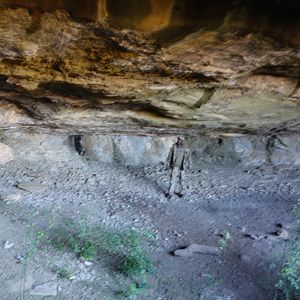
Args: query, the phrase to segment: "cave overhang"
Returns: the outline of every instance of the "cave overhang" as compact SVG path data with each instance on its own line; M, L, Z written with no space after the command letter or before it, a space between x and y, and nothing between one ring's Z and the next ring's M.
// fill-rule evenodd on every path
M280 6L269 13L263 4L260 12L252 8L257 6L257 1L247 1L248 5L233 7L226 2L214 1L209 5L202 3L206 9L198 12L196 1L149 1L142 7L137 6L138 1L129 1L127 10L120 1L92 1L86 7L79 1L59 1L52 4L48 1L22 1L22 5L16 1L1 1L5 4L0 13L0 129L25 128L42 131L97 133L162 134L183 134L235 135L278 132L299 132L300 126L300 59L299 38L300 28L294 15L295 1L288 1L280 18L274 19ZM217 14L213 8L217 4L222 5ZM251 28L251 16L258 22Z

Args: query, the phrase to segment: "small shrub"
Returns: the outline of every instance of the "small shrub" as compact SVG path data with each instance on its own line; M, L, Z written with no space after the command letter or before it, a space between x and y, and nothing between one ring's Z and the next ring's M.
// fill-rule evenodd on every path
M219 240L219 248L220 250L224 250L225 249L227 245L229 240L231 239L231 235L229 231L228 230L224 230L222 236L223 236L222 239Z
M284 299L287 300L300 299L300 245L297 245L290 253L287 258L285 263L280 271L280 278L276 285L276 288L280 289L284 295Z
M33 229L34 228L31 228L31 232L29 234L29 247L26 252L26 257L29 258L33 257L38 251L40 246L42 242L46 237L45 233L42 231L35 232Z
M123 261L115 268L122 274L130 279L131 284L129 288L117 293L119 296L128 297L135 297L135 295L142 292L147 281L147 274L153 270L152 262L143 249L144 240L152 240L154 235L149 232L141 233L134 230L123 230L118 232L108 230L102 226L92 227L88 226L86 222L84 224L76 223L71 220L66 222L57 230L53 230L52 242L56 248L62 249L69 248L78 258L82 258L88 260L99 258L99 254L105 254L112 258L115 262L117 257L124 257ZM63 276L64 279L68 274L65 269L59 276ZM134 282L142 282L141 284Z
M73 273L71 269L66 266L62 266L64 267L57 268L56 271L58 278L63 279L70 279L72 277Z
M85 260L90 260L94 258L96 254L96 247L94 241L90 239L85 240L79 237L79 235L74 235L69 238L69 244L72 250L76 255L79 258L81 258Z
M115 294L120 298L124 298L135 299L137 295L143 292L144 292L144 287L139 285L136 283L131 283L128 289L120 291L119 291Z
M126 276L140 276L150 272L154 269L153 268L151 260L143 253L133 253L133 254L126 255L123 261L120 265L119 267L119 271Z

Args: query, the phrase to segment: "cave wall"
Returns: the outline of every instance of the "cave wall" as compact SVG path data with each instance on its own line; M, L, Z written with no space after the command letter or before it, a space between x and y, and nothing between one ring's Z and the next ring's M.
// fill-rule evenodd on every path
M177 30L176 35L181 36L181 31L178 27L186 27L194 30L199 28L214 29L222 26L228 29L237 30L247 32L262 32L275 37L280 36L295 43L300 43L300 21L299 17L300 5L299 1L293 0L280 0L276 1L268 0L263 1L253 0L234 1L228 0L213 0L209 1L193 0L93 0L86 1L80 0L59 0L55 1L45 0L1 0L0 3L6 6L17 7L27 7L33 9L38 9L52 12L58 9L66 9L72 16L87 18L94 21L107 21L112 25L124 28L128 27L151 32L165 29L165 28L177 26Z
M67 10L72 16L86 18L96 21L102 21L106 19L107 15L106 4L106 0L91 0L87 1L79 0L58 0L54 1L50 0L1 0L0 3L6 6L13 7L26 7L32 9L38 9L43 11L54 12L55 10L62 9Z
M257 30L265 25L288 26L296 22L294 1L280 1L272 5L261 5L256 1L229 2L213 0L208 3L201 1L124 1L110 0L106 2L91 1L86 5L79 1L62 1L51 2L41 1L23 3L33 9L20 8L16 9L0 9L0 129L16 128L64 134L79 132L83 134L170 135L197 135L252 134L265 135L273 132L300 133L300 52L299 47L281 42L280 38L289 36L290 31L284 31L284 35L274 38L250 31L252 27L242 29L253 16L259 20ZM51 11L57 8L66 8L73 13L82 6L95 12L101 3L107 22L90 23L70 17L65 11L41 12L38 7ZM147 31L156 30L150 35L169 42L163 46L142 31L122 29L128 25L138 29L144 23ZM7 0L6 5L22 3ZM182 34L188 34L179 41L174 41ZM282 11L278 19L274 18L281 7ZM122 26L116 28L108 23ZM291 18L286 20L290 12Z
M83 136L83 142L87 148L86 156L79 156L75 150L72 136L64 135L42 134L16 131L5 131L0 134L0 149L2 149L2 163L14 160L36 162L46 160L56 162L67 162L71 160L80 161L84 162L85 160L98 161L108 163L116 162L125 165L135 166L156 165L164 163L170 148L176 140L176 136L167 136L163 137L116 135L87 135ZM239 165L250 166L260 166L268 163L267 143L270 136L248 136L221 138L204 137L188 137L186 141L190 149L192 155L194 168L198 169L205 165L220 165L235 166ZM274 146L270 158L273 165L291 165L300 166L300 135L291 135L289 136L280 136L280 140L275 140Z

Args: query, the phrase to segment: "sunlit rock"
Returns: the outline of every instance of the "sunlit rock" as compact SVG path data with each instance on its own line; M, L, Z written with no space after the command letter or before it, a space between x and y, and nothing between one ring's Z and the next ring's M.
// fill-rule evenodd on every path
M12 151L10 147L2 143L0 143L0 165L3 164L4 164L14 159L14 157Z

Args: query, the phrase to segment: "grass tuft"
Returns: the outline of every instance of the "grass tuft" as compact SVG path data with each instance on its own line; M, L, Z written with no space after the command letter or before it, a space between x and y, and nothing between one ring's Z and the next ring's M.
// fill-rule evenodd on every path
M129 277L130 276L140 276L150 272L153 271L153 265L151 260L143 253L138 252L136 253L130 254L126 256L122 262L119 267L119 272Z

